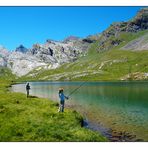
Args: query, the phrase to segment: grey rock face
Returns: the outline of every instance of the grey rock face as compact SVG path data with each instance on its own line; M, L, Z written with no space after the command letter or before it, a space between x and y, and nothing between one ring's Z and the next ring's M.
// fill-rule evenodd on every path
M129 20L128 26L130 27L127 27L127 31L134 31L135 32L140 30L144 30L148 29L148 8L144 8L142 9L141 9L135 17L130 21Z
M0 45L0 57L4 57L9 55L9 51L4 47Z
M73 42L74 41L78 41L79 39L79 37L74 36L70 36L68 37L65 39L64 39L63 43Z
M2 66L6 67L7 65L7 59L9 55L9 53L7 49L5 47L1 46L0 47L0 66Z
M32 48L30 49L25 48L23 45L18 46L15 51L11 52L2 47L0 47L0 66L4 66L10 68L13 74L16 74L17 76L21 76L25 75L34 69L40 68L47 69L54 69L65 63L71 62L75 61L78 57L83 56L85 55L90 44L91 43L86 42L81 39L68 38L70 39L63 42L59 42L51 40L47 40L45 44L41 45L42 44L34 44Z
M9 56L7 62L7 67L11 69L13 73L17 75L17 76L21 76L26 74L35 68L41 66L47 66L47 64L40 61L35 57L28 55L30 54L26 54L19 52L12 52Z
M85 55L90 44L91 43L85 42L79 39L75 40L74 39L70 40L65 39L67 40L63 42L61 42L49 40L48 39L46 43L42 45L38 44L32 45L34 46L30 49L29 54L36 57L42 61L43 62L52 64L59 63L59 65L63 64L64 63L75 61L78 57Z
M7 63L5 59L1 57L0 58L0 66L6 67Z

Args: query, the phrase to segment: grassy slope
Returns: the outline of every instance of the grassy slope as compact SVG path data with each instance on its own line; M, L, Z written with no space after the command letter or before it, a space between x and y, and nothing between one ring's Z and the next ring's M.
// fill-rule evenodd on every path
M0 80L13 80L17 77L16 76L12 74L11 70L5 67L0 67Z
M118 50L129 42L147 33L148 33L148 31L140 31L142 32L134 33L121 33L119 37L120 40L124 41L119 45L115 47L108 51L97 53L98 43L93 44L91 48L90 48L87 56L81 58L75 62L67 64L65 64L59 68L54 70L43 70L43 69L38 71L36 70L32 71L28 76L22 77L22 79L39 80L87 80L91 81L104 80L119 80L123 77L130 73L141 72L141 73L148 72L148 50L146 51L138 51L122 50ZM106 42L106 46L110 46L110 42ZM102 65L104 65L100 69L98 68ZM30 74L34 74L31 77Z
M5 80L0 80L0 141L107 141L107 139L102 137L97 133L85 128L82 128L80 123L82 119L82 117L76 112L71 110L67 110L63 113L58 113L57 110L58 107L57 104L52 102L47 99L33 98L27 99L25 95L20 93L13 93L8 91L7 88L9 86L10 82Z

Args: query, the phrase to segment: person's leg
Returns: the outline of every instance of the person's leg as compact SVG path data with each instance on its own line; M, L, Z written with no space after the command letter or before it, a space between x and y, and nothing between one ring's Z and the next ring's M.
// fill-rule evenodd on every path
M29 90L27 90L27 99L29 96Z
M60 102L58 112L61 112L62 110L62 101L60 99Z
M64 101L62 101L62 112L64 112Z
M61 112L61 100L60 102L58 112Z

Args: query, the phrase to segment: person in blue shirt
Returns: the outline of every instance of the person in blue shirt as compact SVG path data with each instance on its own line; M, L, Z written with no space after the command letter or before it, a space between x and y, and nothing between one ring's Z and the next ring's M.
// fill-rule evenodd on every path
M68 99L70 99L66 96L65 96L63 90L64 92L63 88L60 88L59 91L59 95L60 103L58 112L64 112L65 97L67 100Z

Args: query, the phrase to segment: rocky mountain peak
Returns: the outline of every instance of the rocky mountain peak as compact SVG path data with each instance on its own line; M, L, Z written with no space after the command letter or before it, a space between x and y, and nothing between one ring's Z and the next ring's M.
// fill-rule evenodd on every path
M57 42L51 39L47 39L46 42L47 43L52 43Z
M131 21L127 22L127 27L126 31L131 32L136 32L140 30L144 30L148 29L148 8L144 8L140 10L137 14Z
M76 41L80 39L79 37L73 36L72 35L70 36L66 38L65 38L63 42L67 43L66 42Z
M26 53L28 50L26 47L21 44L22 45L20 45L14 50L17 52L19 52Z
M148 24L147 23L148 22L148 8L144 8L142 9L137 13L137 15L132 19L133 22L138 23L139 22L140 25L140 22L142 22L142 23L146 23L147 25L146 25L147 26ZM141 27L144 27L144 26L141 26ZM144 29L147 29L147 28L144 28ZM141 21L139 22L139 21Z

